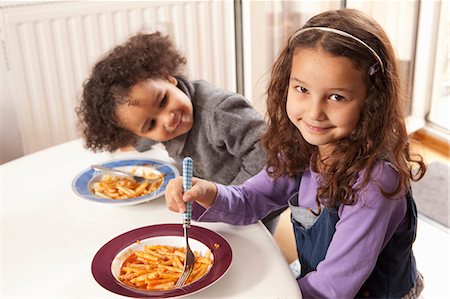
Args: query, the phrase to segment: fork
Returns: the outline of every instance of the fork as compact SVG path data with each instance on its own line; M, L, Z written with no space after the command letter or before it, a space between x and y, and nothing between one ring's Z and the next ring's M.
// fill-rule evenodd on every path
M192 203L188 202L186 205L186 210L183 216L183 226L185 242L186 250L186 255L184 260L184 264L183 271L176 284L175 283L175 288L179 288L185 285L186 281L192 272L194 267L195 257L189 245L188 238L188 230L191 225L190 225L192 210ZM192 160L189 156L183 159L183 186L184 192L188 191L192 185L192 168L193 170Z
M131 178L138 183L143 183L141 182L147 181L152 182L160 180L162 178L158 178L148 179L141 176L135 175L132 173L125 171L120 170L118 169L110 168L100 165L92 165L91 168L95 170L105 172L118 174L127 176Z

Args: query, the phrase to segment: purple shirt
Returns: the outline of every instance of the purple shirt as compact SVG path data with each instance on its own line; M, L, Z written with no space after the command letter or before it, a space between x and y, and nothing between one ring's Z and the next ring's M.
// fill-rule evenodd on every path
M393 190L398 177L397 173L388 162L378 162L374 169L369 184L357 193L357 203L353 205L340 205L338 213L340 218L336 225L336 231L330 244L324 260L318 264L317 269L297 281L299 285L304 298L313 297L338 298L353 298L374 269L379 254L395 231L406 231L408 220L406 215L407 203L406 198L403 194L398 200L386 198L381 192L380 187L384 190L389 191ZM287 206L287 201L296 191L295 178L283 177L273 180L265 170L238 186L226 186L217 184L218 194L212 206L206 210L197 204L193 204L193 218L200 221L209 222L219 221L237 225L242 225L254 223L273 211L283 206ZM315 198L318 185L317 180L320 175L308 169L303 173L299 190L299 206L317 209ZM361 184L362 172L359 179L354 186Z

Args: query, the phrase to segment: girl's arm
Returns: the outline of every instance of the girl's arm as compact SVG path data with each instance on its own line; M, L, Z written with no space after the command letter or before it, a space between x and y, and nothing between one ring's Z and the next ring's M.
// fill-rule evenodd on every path
M267 173L264 168L260 173L246 181L244 184L237 186L225 186L198 179L194 179L192 188L183 195L182 190L181 177L170 181L166 190L166 203L170 210L184 212L184 202L190 201L194 201L192 214L193 219L206 222L223 222L238 225L242 225L254 223L271 212L287 205L287 200L297 191L295 178L283 177L273 180Z

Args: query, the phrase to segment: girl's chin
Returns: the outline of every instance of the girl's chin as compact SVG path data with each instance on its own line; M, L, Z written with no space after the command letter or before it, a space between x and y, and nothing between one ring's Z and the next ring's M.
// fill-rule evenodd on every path
M303 135L303 137L307 143L309 143L311 145L320 147L323 146L327 145L329 143L326 141L322 139L324 138L317 138L317 136L314 137L308 136Z
M187 133L191 130L192 126L184 123L174 132L175 137L174 135L173 139L174 138L178 137Z

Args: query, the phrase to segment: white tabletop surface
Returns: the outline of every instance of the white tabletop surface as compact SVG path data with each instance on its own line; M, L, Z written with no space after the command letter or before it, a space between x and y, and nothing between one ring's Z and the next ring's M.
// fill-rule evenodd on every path
M105 289L96 282L91 273L91 263L94 256L103 245L113 238L128 231L145 226L164 223L181 223L181 215L167 210L163 197L146 203L132 206L111 206L89 202L75 195L71 186L73 178L92 164L120 158L145 157L167 161L171 161L164 150L157 148L144 153L130 152L116 154L91 152L85 149L81 140L75 140L24 157L1 165L1 281L0 290L2 298L108 298L123 297ZM226 239L232 248L233 258L230 269L221 279L211 286L186 298L302 298L298 286L290 271L289 267L271 235L260 222L246 226L236 226L220 223L207 223L196 222L192 224L208 228Z

